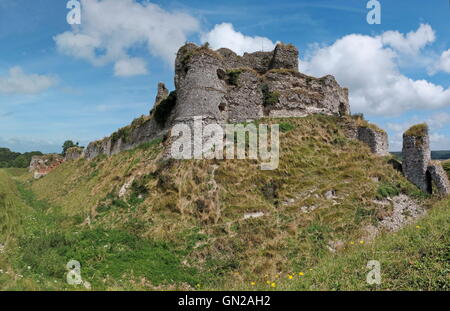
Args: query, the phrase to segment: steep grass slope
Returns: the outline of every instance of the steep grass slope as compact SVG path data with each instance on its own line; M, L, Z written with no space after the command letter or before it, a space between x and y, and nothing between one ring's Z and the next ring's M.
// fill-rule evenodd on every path
M41 180L32 181L28 175L18 176L20 198L33 212L35 223L16 239L22 248L11 249L16 269L26 277L50 289L71 287L64 283L65 264L71 259L81 261L84 278L89 281L94 289L137 289L218 288L231 289L244 288L253 281L256 287L300 271L328 271L327 262L350 255L355 244L364 249L372 237L368 230L392 212L392 206L382 206L374 200L403 193L413 197L424 206L431 207L439 199L426 197L387 164L387 159L372 155L366 145L346 138L344 133L351 119L322 116L312 116L298 119L274 119L265 121L279 123L282 130L279 169L272 171L261 171L256 160L203 160L179 161L162 159L163 142L155 141L108 158L101 157L92 161L80 160L64 163ZM285 286L290 289L303 288L361 288L359 275L350 276L351 281L340 287L328 281L323 276L308 285ZM391 289L402 288L395 281Z

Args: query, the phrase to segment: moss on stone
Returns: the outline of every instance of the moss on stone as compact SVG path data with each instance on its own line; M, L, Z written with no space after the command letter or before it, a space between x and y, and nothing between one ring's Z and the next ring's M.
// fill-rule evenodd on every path
M71 153L82 152L84 148L83 147L75 146L73 147L71 147L66 150L66 154L69 153Z
M427 135L428 133L428 125L425 123L421 123L423 124L418 124L411 127L403 134L407 136L423 137Z
M264 106L269 106L277 103L278 102L279 102L280 93L277 91L275 91L271 92L267 84L263 84L261 88L263 95L263 102Z
M239 84L239 78L241 74L244 71L241 69L230 69L232 70L227 70L227 82L231 85L238 86Z

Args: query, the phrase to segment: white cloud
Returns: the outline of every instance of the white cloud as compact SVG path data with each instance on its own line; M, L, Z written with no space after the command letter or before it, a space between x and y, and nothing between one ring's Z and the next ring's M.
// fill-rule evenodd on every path
M139 75L144 75L148 73L146 66L146 62L142 59L138 58L132 58L130 59L123 59L116 62L114 67L115 75L118 76L123 77L127 77Z
M269 51L273 50L276 44L267 38L257 36L253 37L247 36L235 30L232 24L228 23L217 24L210 32L201 35L201 40L203 43L208 42L213 49L225 48L229 48L239 55L243 55L246 51L249 53L264 50L265 51Z
M0 76L0 93L11 94L36 94L46 90L53 86L57 83L56 77L47 75L29 74L25 73L20 66L16 66L11 68L6 76Z
M450 150L450 139L448 136L437 133L433 133L431 134L430 135L430 141L431 149L434 150Z
M388 31L383 33L380 37L381 40L384 45L389 45L394 49L402 53L409 54L416 54L423 48L427 45L435 41L435 33L431 26L427 24L421 24L417 31L412 31L405 35L397 31Z
M438 131L443 129L450 124L450 113L440 112L441 113L436 113L424 119L417 116L415 116L404 122L390 123L386 123L386 128L392 131L392 135L390 137L390 146L392 150L401 150L402 146L402 141L403 133L413 125L420 123L427 123L429 127L430 131L430 145L433 150L439 150L450 149L450 138L446 135L441 134Z
M161 58L172 64L177 50L187 39L188 35L199 31L199 23L196 18L181 12L169 12L164 10L157 5L146 1L138 4L135 0L124 0L120 1L112 0L82 0L82 18L81 25L74 27L73 31L60 34L54 38L59 51L68 55L90 61L93 65L104 65L110 63L115 63L115 75L129 76L144 73L143 62L132 58L129 54L130 49L144 46L150 54Z
M450 73L450 49L448 49L441 54L440 58L434 67L433 69L432 67L431 73L433 74L439 71Z
M385 44L382 40L385 33L380 36L372 36L352 34L345 36L329 46L316 48L308 54L310 56L306 60L300 62L300 70L308 74L319 76L330 74L335 75L340 84L350 89L350 102L353 111L385 116L394 115L413 109L432 109L450 106L450 90L424 80L413 80L400 73L397 62L398 52ZM397 44L395 49L400 49L405 52L419 49L432 39L428 28L423 25L414 33L410 33L403 37L407 42ZM389 45L393 44L389 38Z

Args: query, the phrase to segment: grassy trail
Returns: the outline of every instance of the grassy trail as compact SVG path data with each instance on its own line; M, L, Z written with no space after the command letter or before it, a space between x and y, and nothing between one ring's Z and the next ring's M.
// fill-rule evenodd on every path
M124 231L116 230L107 230L101 227L94 228L83 226L78 216L70 216L62 214L59 208L37 199L28 187L13 180L21 174L0 169L0 220L1 228L0 243L5 246L0 253L0 290L85 290L83 285L69 285L66 281L68 262L73 259L82 263L82 277L90 283L94 290L125 290L186 289L193 288L199 281L198 271L182 266L180 262L186 252L173 249L168 243L143 239Z

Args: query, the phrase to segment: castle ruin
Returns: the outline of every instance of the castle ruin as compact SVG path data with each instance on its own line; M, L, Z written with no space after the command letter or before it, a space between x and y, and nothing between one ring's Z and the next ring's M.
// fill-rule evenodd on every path
M448 177L440 163L431 161L431 154L429 140L428 126L425 124L420 124L413 126L403 134L403 158L402 169L406 178L424 192L429 193L433 193L433 182L435 183L438 193L445 195L450 194L450 187Z
M228 49L224 48L214 51L205 46L198 46L190 42L179 49L175 63L175 91L170 92L163 83L159 83L154 106L149 115L134 120L132 124L121 129L104 139L90 143L81 156L91 159L101 154L109 156L124 150L131 149L141 144L166 135L175 124L192 122L194 117L201 116L205 123L216 123L221 124L246 122L268 117L300 117L317 114L345 116L350 114L348 89L340 87L333 76L328 75L318 79L298 72L299 54L297 47L279 43L272 52L245 53L242 57ZM383 131L375 131L371 128L357 129L354 138L366 142L374 153L382 155L386 154L388 149L387 136Z

